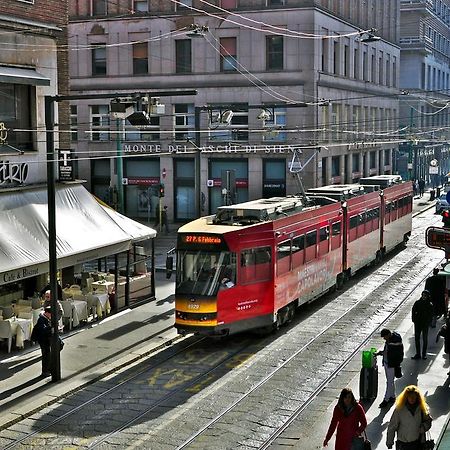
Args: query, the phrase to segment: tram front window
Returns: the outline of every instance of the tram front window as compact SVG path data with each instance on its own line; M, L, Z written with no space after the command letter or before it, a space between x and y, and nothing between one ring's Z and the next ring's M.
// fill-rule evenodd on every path
M182 294L192 294L209 296L216 295L220 288L228 288L234 286L236 279L236 254L231 252L180 251L178 255L177 286L177 293Z

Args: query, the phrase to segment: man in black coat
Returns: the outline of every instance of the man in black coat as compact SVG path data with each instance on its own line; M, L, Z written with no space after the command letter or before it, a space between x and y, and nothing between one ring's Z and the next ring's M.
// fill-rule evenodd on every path
M383 356L382 364L385 370L386 378L386 389L383 401L379 405L381 409L391 403L395 403L395 386L394 381L396 373L396 370L399 371L404 355L404 348L400 334L385 328L380 331L381 337L385 339L385 344L383 350L378 352L377 355Z
M42 357L42 372L41 376L46 377L51 375L51 337L52 333L51 316L51 308L48 306L44 308L44 312L40 314L36 324L33 329L31 339L37 341L40 345Z
M412 310L412 320L414 324L416 354L411 358L416 360L421 358L421 353L422 355L422 359L427 359L428 329L431 324L433 315L433 306L431 302L431 296L429 290L424 290L419 300L414 303ZM422 353L421 350L420 339L422 335Z
M434 309L432 323L432 328L436 328L436 321L441 315L445 315L445 298L446 282L445 277L439 275L439 268L435 268L431 277L427 278L425 285L425 289L429 291L431 295L431 301Z

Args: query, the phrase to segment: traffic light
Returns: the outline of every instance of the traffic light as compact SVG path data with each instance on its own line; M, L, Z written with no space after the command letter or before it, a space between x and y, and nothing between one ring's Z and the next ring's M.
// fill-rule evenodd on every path
M450 211L448 210L444 210L442 214L442 219L444 228L450 228Z
M164 197L165 193L164 189L164 184L160 183L162 184L159 184L158 189L158 194L160 198L163 197Z

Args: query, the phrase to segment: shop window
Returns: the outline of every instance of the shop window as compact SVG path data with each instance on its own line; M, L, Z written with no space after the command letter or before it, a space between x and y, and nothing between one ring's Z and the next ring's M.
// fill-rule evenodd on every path
M355 153L353 154L352 155L352 172L355 173L360 171L360 157L359 153Z
M196 205L195 196L195 164L193 158L185 159L178 158L174 160L175 173L174 173L175 217L176 220L186 220L196 218L195 203ZM204 207L202 204L202 211Z
M141 43L133 43L133 74L135 75L148 74L148 42L143 42Z
M375 169L376 167L376 153L375 151L371 151L369 156L370 162L370 169Z
M237 45L235 37L229 37L225 38L220 38L220 68L221 72L236 71L237 69Z
M174 104L174 129L175 133L174 140L177 141L183 141L185 142L189 139L195 139L194 127L195 129L195 109L194 104Z
M36 92L34 87L28 85L0 83L0 122L4 123L6 129L20 129L29 130L33 128L34 117L32 112L35 108L35 102ZM36 150L35 145L35 135L30 131L15 131L8 133L7 142L9 146L25 151L31 151ZM3 148L0 143L0 150ZM12 149L8 147L9 152Z
M107 69L106 48L106 44L103 43L99 44L91 44L92 68L92 76L102 76L107 74Z
M340 176L340 157L338 156L333 156L332 159L331 164L332 173L331 175L332 177L336 177Z
M175 41L176 73L192 73L192 62L191 43L191 39L181 39Z
M287 136L286 132L281 131L286 128L286 108L275 108L268 110L269 115L268 119L264 120L264 128L267 130L264 130L263 139L266 141L286 141Z
M266 36L266 70L283 70L284 66L284 41L282 36Z
M244 250L241 252L240 261L240 284L247 284L270 280L271 278L271 247L260 247Z
M78 124L77 117L78 113L77 109L77 105L70 105L70 120L71 136L71 140L73 141L77 141L78 139Z
M91 118L90 116L91 132L91 140L96 141L108 141L110 138L110 134L108 133L110 129L110 122L109 105L91 105L90 108Z
M282 197L286 195L286 160L282 159L263 159L263 198L278 197Z

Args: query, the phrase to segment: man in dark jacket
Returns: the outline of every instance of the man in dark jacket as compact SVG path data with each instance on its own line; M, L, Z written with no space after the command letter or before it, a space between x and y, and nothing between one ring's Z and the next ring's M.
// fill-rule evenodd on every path
M431 301L433 305L433 317L431 326L434 328L436 327L436 321L441 315L445 315L445 296L446 284L445 277L439 275L439 268L435 268L431 277L427 278L425 285L425 289L429 291L431 295Z
M33 329L33 332L31 338L39 343L41 349L42 359L42 372L41 376L46 377L51 375L51 337L52 333L51 318L51 309L49 306L44 309L44 312L40 314L36 324Z
M427 359L428 329L431 324L433 315L433 306L431 302L431 296L429 290L424 290L422 293L421 298L414 303L412 310L412 320L414 324L416 354L411 358L416 360L420 358L422 354L422 359ZM421 352L420 339L422 335L422 353Z
M396 369L400 368L404 355L404 350L401 335L394 331L392 332L387 328L381 330L381 336L385 341L384 349L376 354L384 356L383 357L382 363L385 370L386 378L386 389L383 401L378 405L382 408L386 406L390 403L395 403L395 386L394 382Z

